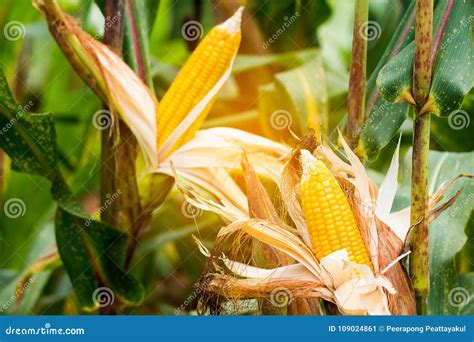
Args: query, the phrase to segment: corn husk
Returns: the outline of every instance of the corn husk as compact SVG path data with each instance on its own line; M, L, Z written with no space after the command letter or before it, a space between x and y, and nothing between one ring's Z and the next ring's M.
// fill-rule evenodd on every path
M56 0L33 0L34 4L46 18L49 29L62 51L78 74L103 101L108 104L112 113L123 120L134 134L141 148L144 157L149 167L156 166L157 161L156 130L156 120L155 115L158 105L157 99L142 81L126 64L122 59L106 46L83 31L73 18L62 12Z
M416 314L414 295L404 267L401 263L410 252L403 253L403 248L410 226L406 218L409 208L392 213L391 209L396 195L399 153L397 148L386 176L379 189L368 177L363 166L347 145L342 142L348 162L341 159L327 146L321 145L314 149L314 154L326 162L340 183L347 196L355 215L371 257L373 268L349 261L346 250L339 250L318 261L312 251L308 237L299 199L298 186L301 169L298 164L300 158L308 153L297 149L287 156L285 164L280 170L281 175L275 179L282 195L281 199L291 219L290 225L284 221L280 209L275 219L275 211L265 195L260 195L264 202L259 209L270 215L265 219L238 216L233 219L226 214L229 224L219 230L217 246L224 246L226 241L233 241L231 250L240 248L239 244L245 241L241 236L248 236L290 257L295 263L271 268L256 267L245 261L230 260L225 254L208 252L211 267L205 274L212 278L207 291L211 293L233 299L254 298L268 298L283 290L292 301L298 298L320 298L334 303L342 314L386 314L405 315ZM456 199L457 194L443 204L439 204L445 192L454 185L455 179L431 196L431 217L437 215ZM187 189L187 195L194 198L194 204L204 210L210 210L220 214L228 212L229 207L224 204L196 197L193 190ZM244 158L244 169L249 167L247 158ZM256 201L255 194L250 194L252 201Z

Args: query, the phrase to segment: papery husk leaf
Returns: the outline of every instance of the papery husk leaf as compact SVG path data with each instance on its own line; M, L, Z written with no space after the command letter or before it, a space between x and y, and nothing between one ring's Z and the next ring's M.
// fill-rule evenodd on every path
M242 157L242 170L243 172L249 208L249 213L251 218L255 218L267 221L274 224L282 224L278 213L265 188L258 177L253 167L248 160L247 155L244 150ZM252 257L257 266L271 268L288 264L293 261L286 254L282 253L267 245L253 239L252 244Z
M397 292L395 295L391 294L387 294L388 298L390 311L395 315L416 315L416 303L414 293L408 276L404 268L401 263L397 263L384 273L384 275L392 284ZM378 221L378 228L379 246L383 246L379 251L379 264L382 269L388 266L400 253L403 247L403 243L391 229L380 221Z
M256 279L280 279L284 280L293 279L297 279L307 281L316 281L321 285L321 281L312 274L306 267L301 264L295 264L268 269L252 266L227 259L224 259L223 262L232 272L241 277Z
M401 139L399 139L398 145L392 158L391 163L382 183L379 189L377 199L375 213L378 219L382 220L390 214L393 203L396 195L398 184L399 157L399 152Z
M291 151L288 147L259 136L231 128L214 128L197 132L194 138L172 154L172 156L159 165L155 172L173 176L171 160L178 176L205 189L214 196L235 215L248 217L248 203L245 195L229 174L231 170L241 169L242 151L246 151L248 161L254 165L256 173L270 178L277 182L283 165L283 159Z
M324 287L318 287L318 282L312 282L296 280L260 280L238 279L230 276L222 275L216 275L209 284L207 291L216 293L227 298L238 299L267 298L271 296L273 291L278 291L279 289L286 290L291 299L298 298L323 298L327 300L333 301L331 293Z
M114 53L107 47L99 42L91 38L82 31L77 31L77 36L84 41L89 40L89 51L96 59L107 86L106 90L107 102L112 111L120 116L134 134L141 148L149 169L153 169L157 164L157 147L155 142L157 133L155 113L158 107L158 102L154 95L138 76L123 62L121 58Z
M459 179L463 178L474 179L474 175L464 174L464 173L455 177L454 179L440 187L436 192L430 196L430 203L429 201L430 209L430 221L436 219L441 213L452 205L456 201L460 194L463 188L458 189L455 195L450 198L450 199L440 206L436 207L443 198L446 193L450 190Z
M134 134L141 148L149 168L156 167L157 161L156 130L156 119L155 114L158 105L158 101L141 79L129 68L125 62L105 45L94 39L82 30L71 17L62 12L61 8L55 0L34 0L34 4L45 16L51 33L71 65L79 75L103 101L107 103L114 114L119 114Z
M238 220L245 220L248 216L248 211L243 211L225 202L222 204L217 203L214 201L206 198L193 189L185 187L180 180L180 175L176 174L177 170L173 169L176 182L178 189L183 195L188 203L200 209L213 212L219 215L223 219L228 222L232 222Z
M189 168L207 168L211 167L231 169L241 169L241 163L242 151L245 150L249 161L254 167L257 174L263 175L269 177L277 182L280 176L283 158L291 152L290 148L278 143L251 133L232 128L219 127L198 131L193 139L174 152L172 156L163 162L156 171L159 172L169 173L170 167L169 161L172 161L176 169L181 170Z
M176 175L180 177L188 182L193 184L193 188L196 188L196 185L202 189L199 193L205 192L214 196L223 207L229 211L232 212L235 217L248 217L248 204L245 195L242 190L230 175L228 171L222 168L200 168L190 169L176 169ZM213 209L205 209L209 211Z
M353 170L350 164L346 163L339 157L335 154L331 148L325 145L320 145L315 151L315 156L319 159L324 160L326 165L334 175L339 176L349 175L353 176L354 174Z
M435 193L430 196L430 214L429 218L430 222L437 218L442 212L454 204L461 192L458 190L455 195L448 200L444 204L437 206L443 198L445 193L461 178L473 178L474 176L466 174L460 174L448 183L438 189ZM390 214L384 218L384 223L388 225L391 229L401 241L405 242L412 226L410 224L410 207L406 207L406 208ZM399 253L402 253L403 245L399 249Z
M265 188L259 179L253 167L249 161L247 155L244 150L242 157L242 167L246 189L246 193L248 201L251 218L255 218L267 221L274 224L282 224L279 215Z
M298 160L300 153L297 149L286 164L283 171L281 182L279 183L279 187L283 202L286 206L289 215L297 228L300 235L307 246L311 246L311 242L309 236L306 226L302 209L300 202L300 195L299 191L300 187L300 179L301 169L296 169L301 166ZM294 163L295 159L298 163Z
M260 241L269 245L279 250L293 258L305 266L312 274L319 279L322 275L322 273L317 260L309 248L305 245L303 241L295 235L295 232L289 232L293 229L290 227L283 228L279 226L271 224L267 222L254 219L251 220L239 221L234 222L220 230L218 234L219 239L240 231L245 233Z

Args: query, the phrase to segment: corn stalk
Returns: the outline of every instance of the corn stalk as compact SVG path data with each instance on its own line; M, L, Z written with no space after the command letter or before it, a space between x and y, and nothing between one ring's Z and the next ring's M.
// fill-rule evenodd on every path
M117 201L112 201L108 206L106 203L111 195L116 193L117 189L116 177L117 173L117 155L116 146L118 139L118 124L114 119L112 114L104 104L104 110L103 115L107 117L103 119L110 124L101 132L101 206L103 210L101 217L102 220L116 226L118 225L118 210ZM104 43L116 53L120 56L121 54L123 38L123 18L124 0L106 0L104 9L106 21L104 25ZM117 18L117 23L107 28L107 18Z
M367 38L364 34L364 28L368 22L368 0L357 0L355 4L355 11L352 46L352 55L350 73L348 99L347 132L349 143L352 148L356 148L361 128L364 120L366 89L366 75L367 53Z
M412 179L411 208L411 223L413 231L410 243L411 250L410 269L410 274L416 297L418 314L425 315L427 311L427 298L429 290L429 236L428 232L429 218L428 166L429 158L430 126L430 113L420 113L428 98L431 81L431 55L433 8L433 0L416 0L416 18L414 72L413 94L416 102L413 133Z

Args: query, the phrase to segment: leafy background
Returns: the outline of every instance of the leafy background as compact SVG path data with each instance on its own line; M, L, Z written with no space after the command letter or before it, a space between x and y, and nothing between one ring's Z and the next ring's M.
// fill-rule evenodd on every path
M59 314L96 313L88 290L81 296L81 286L89 281L76 281L74 269L66 268L58 256L55 248L60 239L70 239L68 231L55 235L55 222L73 230L78 216L83 220L98 211L99 203L100 165L100 132L94 124L93 115L102 108L100 101L73 71L49 34L45 21L28 1L3 0L0 6L0 66L5 76L0 83L0 120L3 128L20 108L26 109L20 124L34 145L50 159L42 165L13 130L1 137L2 147L8 155L2 153L0 232L0 314ZM239 128L291 144L295 143L287 127L300 136L306 133L311 110L306 101L316 104L326 136L333 137L344 122L352 35L353 1L321 0L249 0L246 7L253 20L244 27L244 37L232 80L225 86L204 127L227 126ZM90 232L114 238L117 252L101 254L104 246L96 246L107 283L121 300L132 304L125 312L132 314L194 314L197 294L193 286L203 270L204 260L192 239L193 233L210 246L221 223L213 214L190 212L180 194L174 189L170 197L154 214L150 228L138 243L136 254L126 281L114 281L113 265L124 257L121 253L123 242L120 233L103 223L94 223ZM432 278L429 311L433 314L473 314L474 307L470 299L474 284L474 230L472 210L474 202L472 182L464 181L462 193L456 204L440 216L430 229ZM198 20L205 32L228 15L222 1L154 0L134 3L141 12L144 46L150 58L150 74L158 99L162 96L196 42L183 39L182 26L190 20ZM411 113L405 104L385 104L378 98L374 111L378 114L364 126L362 151L372 160L366 164L375 180L382 179L401 132L402 168L399 194L395 209L407 206L410 195ZM433 117L430 189L434 189L461 173L474 171L473 132L474 94L471 90L465 97L460 111L441 117ZM375 89L375 81L403 25L409 25L410 1L370 1L371 35L368 40L368 95ZM88 0L60 0L63 9L78 18L88 32L100 38L104 21L101 9L104 2ZM16 202L20 211L18 215L6 214L7 205ZM79 260L81 254L74 255L76 245L71 245L69 266ZM133 65L132 54L125 43L124 58ZM275 35L294 15L296 19L282 34ZM275 112L282 113L283 126L275 118ZM73 193L78 203L64 199ZM20 32L8 31L14 23ZM409 44L411 32L401 46ZM472 48L472 35L466 42ZM303 91L308 84L311 93ZM88 277L80 269L78 275Z

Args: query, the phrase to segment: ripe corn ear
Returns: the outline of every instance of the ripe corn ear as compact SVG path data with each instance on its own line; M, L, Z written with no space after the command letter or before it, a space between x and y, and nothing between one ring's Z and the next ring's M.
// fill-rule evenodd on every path
M171 138L171 146L166 147L167 156L177 148L192 138L202 124L210 110L215 99L215 95L209 99L205 98L211 91L215 91L222 86L221 81L223 77L228 77L232 63L240 44L241 36L240 27L242 8L225 22L213 28L201 42L182 68L163 98L158 108L157 115L157 142L159 150L165 143L170 144L168 140L177 127L183 122L191 111L202 101L207 101L197 117L185 127L178 137Z
M337 181L330 171L323 162L318 160L307 151L302 149L301 159L303 170L300 187L301 202L309 236L315 255L319 260L331 253L346 248L351 261L372 267L368 253L347 198Z

